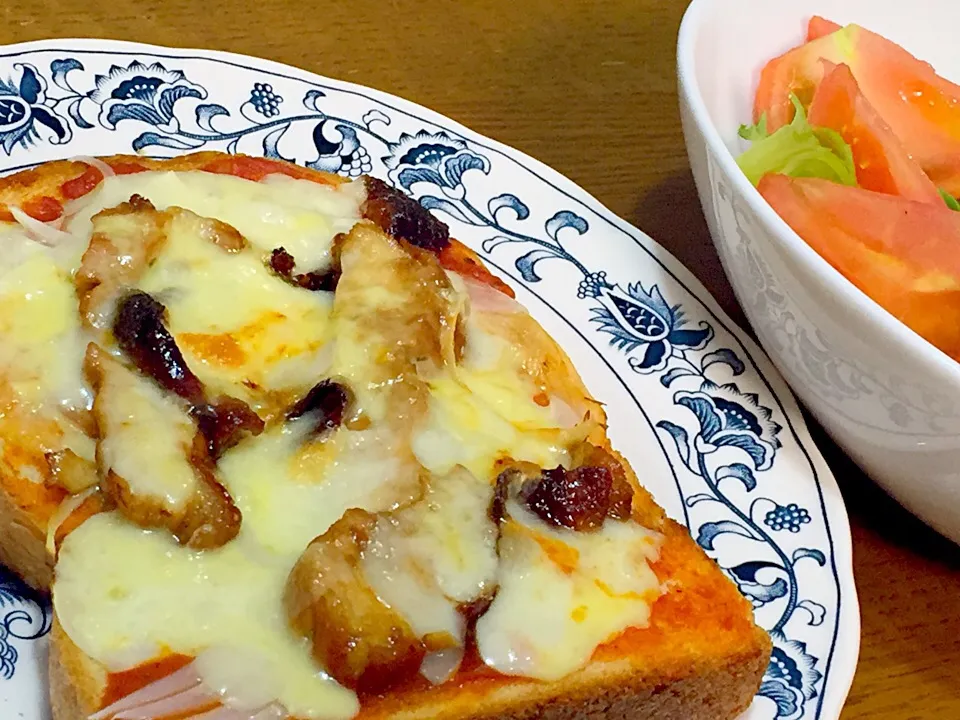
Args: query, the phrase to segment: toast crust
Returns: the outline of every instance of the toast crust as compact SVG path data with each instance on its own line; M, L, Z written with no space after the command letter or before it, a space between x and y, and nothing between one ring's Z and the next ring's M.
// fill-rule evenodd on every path
M668 582L670 591L654 603L649 629L632 629L597 649L590 664L560 681L547 683L495 674L478 662L441 687L431 687L424 680L386 696L364 698L357 720L484 719L488 718L565 720L572 719L629 718L657 720L718 720L735 717L750 705L770 657L771 638L754 624L750 605L690 538L687 529L668 519L639 482L629 464L611 447L601 424L588 440L620 459L636 491L634 510L639 522L666 535L659 561L652 566L662 582ZM54 495L33 507L18 500L17 487L33 481L15 476L0 463L0 560L37 589L49 590L53 577L53 559L46 550L47 524L58 502ZM50 696L54 720L84 720L103 706L111 676L73 643L54 618L49 659ZM64 184L82 178L92 166L79 160L50 163L0 180L0 217L10 205L24 206L36 197L52 197L63 204L72 199L63 193ZM217 172L230 173L232 158L218 153L197 153L163 161L131 156L114 156L100 159L116 168L130 166L152 170L195 170L218 166ZM564 399L582 398L588 392L566 354L550 339L544 352L551 368L549 381ZM336 176L297 167L289 171L297 177L330 184L343 182ZM478 256L460 245L460 253L472 265L484 266ZM593 415L604 422L598 404Z
M748 708L753 699L758 678L763 674L769 658L769 638L757 628L753 642L736 656L701 658L682 669L664 665L660 673L639 675L628 661L591 664L589 670L567 680L561 693L553 683L536 687L522 682L502 681L496 689L450 686L450 692L428 701L418 697L401 697L387 705L365 707L354 720L496 720L720 720L736 718ZM96 667L65 635L55 623L49 663L50 694L54 720L86 720L100 705L92 701L102 669Z
M500 675L481 667L458 674L453 681L436 688L420 682L385 696L363 698L358 720L493 720L500 717L509 720L592 720L628 718L635 720L721 720L735 718L750 705L769 660L771 644L768 634L754 625L749 604L692 541L686 529L668 518L660 529L666 536L660 561L653 567L660 577L671 581L671 591L655 603L649 629L632 629L597 650L589 665L557 682L541 682ZM103 706L110 678L105 669L78 649L55 621L52 636L49 676L54 720L84 720Z
M0 564L12 570L28 585L36 590L43 592L49 591L53 578L53 557L46 549L47 521L37 515L17 502L5 486L8 482L27 483L32 481L8 475L4 469L0 467L0 509Z

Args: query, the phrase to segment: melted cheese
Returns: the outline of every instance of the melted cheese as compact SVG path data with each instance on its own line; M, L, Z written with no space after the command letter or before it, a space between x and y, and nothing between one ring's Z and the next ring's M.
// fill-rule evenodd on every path
M348 718L357 712L357 700L352 694L316 670L306 645L289 630L281 598L292 559L264 551L251 537L246 522L237 539L217 550L198 553L180 547L167 533L140 530L113 513L94 516L69 535L60 550L54 594L56 612L67 634L83 651L105 664L109 670L122 670L151 659L166 650L192 654L215 653L197 664L209 686L248 700L250 696L280 698L292 715L304 718ZM254 684L245 689L238 680L255 678Z
M364 196L363 183L348 183L336 187L274 175L259 183L227 175L192 171L188 172L146 172L107 178L94 192L82 198L66 230L88 238L91 230L90 218L102 209L114 207L136 194L148 199L160 210L173 206L185 208L203 217L216 218L234 227L261 252L266 253L281 245L295 257L301 272L328 266L332 238L338 233L347 231L359 220L359 206Z
M133 193L149 199L159 210L181 206L197 215L178 214L167 229L167 240L160 255L136 285L166 305L169 325L189 366L213 393L226 393L245 401L262 414L270 415L308 388L328 369L330 352L324 346L332 300L330 293L304 291L285 282L266 267L270 251L282 246L295 257L299 271L328 265L332 236L353 226L359 218L362 183L345 184L337 188L307 181L276 177L259 184L230 176L199 172L148 172L107 179L77 207L66 228L78 236L90 235L93 214L127 200ZM236 228L251 243L242 252L229 253L207 239L195 216L216 218Z
M113 515L99 515L66 538L60 552L54 595L58 615L72 641L113 670L123 670L155 656L162 648L186 654L213 653L197 665L207 686L236 698L279 698L291 714L303 718L341 718L356 714L356 697L318 671L304 641L291 632L281 598L287 576L306 545L353 506L376 512L413 500L397 482L397 459L372 431L341 431L323 442L338 446L336 451L320 451L318 443L304 443L309 430L309 417L285 427L276 427L253 442L243 443L220 459L220 477L244 516L239 537L218 550L198 553L179 547L166 533L140 531ZM229 657L226 665L211 659Z
M61 623L78 646L112 670L126 669L167 649L195 655L207 685L223 692L241 706L277 697L291 713L304 718L347 718L356 712L356 697L319 672L304 642L290 631L281 600L286 577L303 548L350 507L364 506L375 512L413 499L393 492L402 471L387 429L339 432L321 442L308 440L308 417L303 422L274 427L256 441L243 444L221 459L220 476L245 518L238 538L218 550L199 553L180 547L166 532L141 531L114 514L96 516L67 538L61 548L54 597ZM78 238L89 238L91 216L138 193L160 209L176 205L237 227L253 246L232 254L207 241L182 214L169 228L167 247L138 284L167 305L169 326L193 370L210 389L256 401L257 390L302 392L324 375L330 364L330 294L308 292L288 285L264 267L267 252L281 245L295 256L300 271L326 265L333 234L347 230L357 221L363 186L358 183L335 189L303 181L273 179L261 184L207 173L146 173L108 180L75 207L66 228ZM23 367L23 387L36 394L31 379L47 394L58 386L79 388L83 347L72 277L86 241L55 254L25 239L21 266L4 274L2 300L10 302L0 357L7 367ZM177 405L150 382L130 373L111 375L102 391L108 428L101 450L105 464L144 491L176 505L194 481L182 447L195 430ZM60 335L76 341L71 353L54 344ZM14 350L24 357L19 366L11 360ZM415 482L418 469L406 469Z
M343 428L326 439L306 442L311 418L305 417L298 422L273 428L256 440L243 443L222 458L219 465L223 482L243 514L243 529L268 550L291 558L291 564L311 540L324 532L349 508L361 508L374 512L391 509L414 499L419 491L418 468L401 462L389 433L375 429L352 431Z
M497 560L495 545L497 532L487 513L493 494L493 485L458 467L448 476L434 478L424 498L415 505L391 518L381 518L371 541L364 552L364 574L379 598L406 618L417 635L422 637L435 633L446 634L454 644L463 646L464 622L457 610L459 604L468 603L494 588Z
M159 258L138 283L140 288L161 300L167 308L168 325L191 368L213 393L226 393L244 400L258 410L269 407L272 392L300 394L327 370L329 353L324 350L332 301L330 293L310 292L292 286L267 269L262 252L251 247L236 253L227 252L203 237L193 216L178 215L169 228L167 242Z
M157 498L166 509L173 511L181 509L194 492L198 481L188 458L197 428L175 397L165 392L153 381L127 368L117 361L106 356L101 359L103 370L96 406L101 435L98 458L103 473L111 471L120 476L135 494Z
M69 268L64 268L57 257L16 230L0 234L0 244L5 256L0 280L0 366L17 395L29 404L55 403L77 408L88 407L89 399L80 372L85 347L80 332L77 300Z
M54 596L57 614L68 635L83 651L118 672L167 650L195 655L204 683L238 707L255 708L275 698L295 717L348 718L358 711L357 698L316 668L306 641L291 632L281 598L288 575L307 544L351 508L394 512L395 522L382 519L364 559L364 573L382 600L401 612L420 635L445 633L460 643L465 628L456 607L500 585L498 597L478 628L483 659L501 672L541 678L557 678L586 662L596 646L628 626L644 626L658 586L648 564L656 555L656 536L630 523L608 522L598 533L577 535L551 529L514 507L497 556L495 531L487 516L498 460L507 457L549 467L569 463L568 445L583 431L534 399L541 394L511 342L466 317L464 361L452 362L455 320L468 302L462 283L446 283L435 269L410 285L398 272L406 257L398 244L360 245L343 252L343 275L335 297L291 287L265 269L265 255L281 245L295 256L300 271L327 266L332 237L353 227L363 195L360 182L333 188L283 177L254 183L224 175L151 172L109 179L76 205L66 228L86 243L93 214L139 193L160 209L177 206L226 222L246 237L252 247L231 254L200 237L190 222L174 222L164 251L139 283L167 306L169 327L193 370L210 389L246 399L260 412L281 409L324 376L345 380L356 395L362 420L317 437L310 416L270 426L260 437L248 438L219 458L218 476L244 517L238 537L220 549L197 552L181 547L165 532L139 530L114 512L93 517L66 538L60 550ZM147 465L154 471L149 489L174 501L184 478L170 461L182 427L157 396L132 381L117 390L115 426L102 450L124 478ZM41 397L60 397L51 388L76 387L82 351L69 275L83 251L70 246L59 265L40 258L33 287L59 288L33 310L39 324L2 330L36 357L23 365L44 368ZM424 297L433 298L439 345L422 340ZM50 352L31 336L49 326L49 336L78 343L59 355ZM566 550L574 564L562 568L544 548L543 537ZM14 302L35 302L23 289L15 291ZM47 313L71 318L59 329Z
M85 349L69 264L62 253L42 247L14 226L6 226L0 233L0 246L3 256L0 272L0 424L0 442L9 437L14 443L25 430L22 420L29 415L31 427L44 427L43 438L37 438L46 450L70 449L87 460L93 459L94 443L60 412L82 411L90 407L91 395L82 375L82 361ZM10 468L15 472L30 475L27 468Z
M552 407L541 407L534 399L538 389L520 365L518 357L500 337L483 331L475 321L469 319L466 324L467 343L462 364L429 380L430 394L428 419L414 437L413 446L419 461L431 472L444 475L460 464L479 477L490 477L497 460L504 458L531 462L543 467L554 467L570 462L566 448L574 437L565 429L560 427Z
M652 604L662 589L649 564L658 558L661 537L635 523L609 520L596 532L576 532L550 527L513 501L508 502L509 519L503 529L500 542L499 591L489 610L477 623L478 650L486 664L506 674L556 680L585 665L597 647L631 627L646 627Z

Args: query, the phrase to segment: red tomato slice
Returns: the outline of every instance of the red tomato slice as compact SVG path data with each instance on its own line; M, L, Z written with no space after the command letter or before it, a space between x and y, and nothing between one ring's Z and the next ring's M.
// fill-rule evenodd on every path
M817 252L862 291L917 333L955 359L960 360L960 215L941 204L924 203L813 178L792 178L770 173L759 182L760 192L781 217Z
M840 30L842 26L820 16L813 15L808 23L807 36L806 41L810 42Z
M939 192L917 163L913 161L889 126L864 97L849 67L841 63L830 70L817 89L809 109L808 120L811 125L830 128L839 132L852 151L859 186L865 189L902 196L916 201L943 203Z
M816 89L824 74L824 67L819 61L821 57L828 57L834 35L828 35L795 48L769 61L762 69L754 100L753 119L755 123L760 121L761 116L766 115L766 129L771 133L793 120L795 110L790 96L795 95L805 107L809 106ZM844 60L833 60L835 64Z
M794 93L807 107L824 75L823 59L835 64L843 63L849 65L865 97L892 129L906 149L936 184L956 196L960 194L960 86L939 77L928 63L922 62L894 43L857 25L849 25L837 31L796 48L770 61L762 72L754 106L755 121L766 112L768 130L772 132L792 119L793 111L789 94Z

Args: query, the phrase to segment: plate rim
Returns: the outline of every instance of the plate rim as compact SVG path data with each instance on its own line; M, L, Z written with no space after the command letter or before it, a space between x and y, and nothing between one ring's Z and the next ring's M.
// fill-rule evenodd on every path
M245 70L260 70L303 82L325 84L461 135L475 145L498 154L516 163L575 203L585 206L614 229L628 236L635 245L696 300L718 325L734 339L779 407L811 471L826 525L838 590L837 607L837 629L825 667L826 678L815 716L822 720L837 720L849 694L858 664L861 639L861 615L853 563L852 533L845 502L833 473L811 435L795 395L765 352L723 309L699 279L668 250L649 235L612 211L590 192L558 171L524 152L471 129L455 119L386 91L331 77L274 60L229 51L159 45L119 39L66 36L0 45L0 59L33 52L75 51L122 55L141 53L167 59L196 59L220 62ZM4 170L6 174L38 163L29 163Z

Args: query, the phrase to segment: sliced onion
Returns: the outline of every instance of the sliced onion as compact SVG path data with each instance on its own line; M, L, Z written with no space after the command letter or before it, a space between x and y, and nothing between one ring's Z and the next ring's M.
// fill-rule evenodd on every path
M88 720L108 720L118 713L131 709L145 706L161 700L173 697L200 685L200 677L191 663L183 668L144 687L90 716Z
M112 720L153 720L173 715L181 715L191 710L196 709L198 713L210 708L212 704L219 702L218 696L208 688L202 685L196 685L177 694L162 698L150 703L138 706L118 713L113 716Z
M191 720L285 720L289 714L280 706L276 704L272 704L252 713L225 706L224 705L199 715L194 716Z
M91 198L93 191L74 199L64 202L62 219L65 221L72 219L76 215L91 204Z
M284 720L287 716L287 712L279 705L274 703L262 709L254 715L250 716L248 720Z
M458 669L464 656L464 647L456 646L427 654L421 664L420 673L430 682L434 685L438 685L450 679Z
M525 313L526 309L518 302L504 293L488 285L464 276L463 280L470 298L472 308L480 312L515 313Z
M247 712L241 712L233 708L221 706L212 710L193 716L192 720L249 720L250 716Z
M59 229L56 225L40 221L30 216L18 207L11 205L7 208L17 222L26 230L29 237L39 243L49 247L55 247L72 239L73 235Z
M277 703L272 704L255 711L242 710L222 705L211 710L192 716L192 720L285 720L289 714Z
M572 406L571 406L558 396L550 395L550 405L554 418L557 422L559 427L564 428L570 428L574 427L581 422L584 418L585 413L577 413Z
M90 197L92 193L88 193L64 203L62 218L64 221L71 218L84 208L90 204ZM89 156L76 156L70 159L70 160L84 163L99 170L104 179L115 176L115 172L108 164L97 158Z
M91 494L97 490L97 486L92 486L74 495L68 495L61 503L48 522L46 545L47 552L52 556L56 556L56 532L63 523Z
M264 673L263 666L271 661L269 655L252 649L224 644L211 646L198 653L194 663L204 683L209 687L216 689L223 705L243 711L245 717L269 705L282 690L276 673Z
M197 720L285 720L288 712L278 703L274 702L252 709L240 709L223 705L219 695L204 684L193 662L179 670L144 687L90 716L87 720L159 720L172 716L179 717L194 711L188 716Z
M91 156L75 156L70 160L75 161L82 162L99 170L105 179L117 175L111 166L99 159Z

